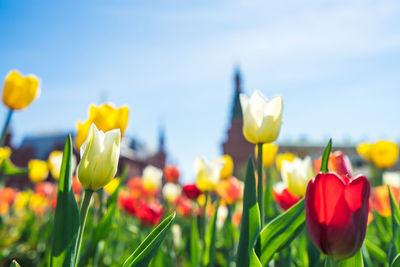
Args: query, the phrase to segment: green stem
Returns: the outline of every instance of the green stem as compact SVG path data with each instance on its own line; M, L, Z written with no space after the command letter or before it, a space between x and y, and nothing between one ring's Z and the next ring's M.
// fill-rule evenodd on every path
M8 130L11 119L13 112L12 108L11 110L10 108L9 111L8 111L5 123L3 127L1 136L0 141L0 147L3 147L4 145Z
M203 241L205 247L205 241L206 231L207 223L206 208L208 200L208 193L206 190L205 195L205 202L203 208L203 233L202 231L203 235Z
M262 159L263 153L263 145L264 144L260 143L256 145L258 146L257 166L258 182L257 189L257 193L259 209L260 214L261 228L259 229L263 229L264 222L264 218L263 213L264 215L263 204L263 157Z
M326 255L325 262L325 267L338 267L339 265L338 261L336 261L333 259L327 256Z
M80 210L80 226L77 241L77 245L75 250L74 265L75 267L78 266L80 250L81 245L82 241L82 238L85 226L88 210L93 191L89 190L85 190L83 202L82 202Z

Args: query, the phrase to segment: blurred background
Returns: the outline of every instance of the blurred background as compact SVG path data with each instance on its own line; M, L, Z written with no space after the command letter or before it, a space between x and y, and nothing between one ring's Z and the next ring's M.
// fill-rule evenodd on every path
M130 105L130 114L126 137L130 155L141 164L166 162L178 165L182 172L182 181L194 181L193 163L196 156L201 155L212 159L229 152L235 159L252 149L241 136L241 118L237 100L238 93L251 94L256 88L268 97L282 95L284 103L283 123L278 141L282 150L290 149L300 154L321 153L321 148L331 136L336 147L342 147L350 157L355 145L362 141L375 141L382 138L399 142L400 132L399 116L400 52L400 1L300 1L186 1L111 1L69 1L65 3L55 3L51 1L1 1L0 8L0 76L4 77L12 69L19 69L23 74L33 73L41 78L42 95L25 111L14 114L11 126L11 143L15 148L22 147L38 158L46 158L49 152L63 144L66 134L76 132L76 122L87 118L89 105L111 102L118 107L124 104ZM5 117L7 112L5 106L0 106L0 115Z

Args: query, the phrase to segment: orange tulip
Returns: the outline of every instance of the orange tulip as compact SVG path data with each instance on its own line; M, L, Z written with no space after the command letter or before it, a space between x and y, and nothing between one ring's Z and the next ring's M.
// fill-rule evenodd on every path
M387 217L391 215L390 201L389 196L389 192L387 186L378 186L380 187L376 187L373 191L372 198L372 207L381 215L385 217ZM400 189L396 188L397 187L390 186L390 189L393 196L397 204L399 202L400 196Z
M242 182L241 182L236 178L232 176L229 178L224 180L220 180L217 185L216 187L216 191L219 196L228 204L231 204L235 202L241 198L243 194L243 187Z
M334 152L329 155L328 166L329 171L331 171L335 172L340 175L346 175L349 177L353 176L352 175L352 168L351 163L348 157L341 151L336 151ZM320 170L322 160L321 157L317 159L315 159L313 164L316 172L319 172Z

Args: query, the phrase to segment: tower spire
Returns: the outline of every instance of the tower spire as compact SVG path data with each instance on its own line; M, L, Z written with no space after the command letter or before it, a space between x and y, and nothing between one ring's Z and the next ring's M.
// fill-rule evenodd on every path
M239 98L241 91L242 93L241 86L241 76L240 69L238 66L235 68L234 77L234 96L233 101L232 118L241 118L242 116L242 109L240 103L240 98Z

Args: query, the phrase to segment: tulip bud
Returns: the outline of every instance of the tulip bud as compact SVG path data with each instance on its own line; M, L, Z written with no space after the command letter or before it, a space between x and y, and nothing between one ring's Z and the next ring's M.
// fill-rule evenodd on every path
M220 177L220 173L223 166L223 164L219 161L210 161L200 157L196 159L195 164L195 168L197 175L197 179L196 184L198 188L202 191L209 191L213 190L218 182Z
M262 93L256 90L249 99L245 94L240 94L240 101L243 113L243 133L248 142L255 144L262 143L270 143L276 140L279 134L282 120L282 99L280 95L269 100L262 95Z
M365 237L368 217L370 186L368 179L362 175L358 176L354 179L350 179L346 176L340 176L333 172L323 173L319 172L316 177L309 182L307 189L305 201L306 217L306 225L311 239L316 246L324 253L335 260L340 260L348 258L352 256L360 249Z
M93 123L89 131L88 137L81 147L81 160L78 166L78 177L83 187L83 188L95 191L103 187L110 182L116 173L120 152L120 141L121 135L119 129L109 131L105 133L98 130Z
M2 99L4 104L12 110L19 110L24 109L40 95L39 79L35 75L30 75L23 77L17 70L12 70L7 75L4 83Z
M340 175L347 175L348 177L352 177L352 168L350 160L342 151L336 151L332 153L331 153L329 157L328 164L328 169L331 171L335 172ZM321 159L321 157L313 161L314 166L314 170L318 173L321 168L322 157Z
M298 196L304 196L306 191L308 181L313 178L314 174L312 166L310 157L307 157L303 160L299 158L295 158L293 162L284 161L282 162L281 173L282 179L286 184L289 191L294 194Z

